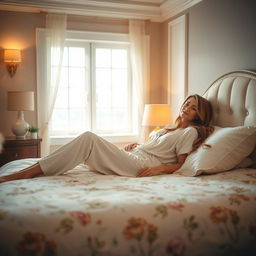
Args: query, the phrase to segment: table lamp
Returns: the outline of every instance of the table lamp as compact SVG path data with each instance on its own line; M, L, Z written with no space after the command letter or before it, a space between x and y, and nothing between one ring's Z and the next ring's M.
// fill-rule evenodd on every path
M8 92L8 111L18 111L18 116L16 121L13 125L12 127L12 131L16 136L17 139L24 139L28 131L29 125L24 119L24 115L23 111L34 111L34 92L32 91L12 91Z
M152 131L154 132L160 129L160 126L164 126L169 125L172 121L171 109L169 104L146 104L144 110L142 125L147 126L156 126L156 128Z

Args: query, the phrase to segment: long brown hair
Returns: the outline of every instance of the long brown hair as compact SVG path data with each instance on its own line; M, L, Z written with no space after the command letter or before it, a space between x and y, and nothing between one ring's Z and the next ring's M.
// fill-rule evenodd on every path
M210 124L211 120L212 120L213 112L211 103L206 99L196 94L187 97L181 106L180 110L180 112L187 100L191 98L192 97L196 100L197 104L197 113L196 117L192 122L191 126L195 128L197 130L198 134L198 138L194 141L191 152L195 151L206 139L209 135L213 133L214 129ZM166 128L169 131L175 130L181 127L182 121L180 116L178 116L175 122L175 128L170 129ZM210 145L206 145L204 146L210 147Z

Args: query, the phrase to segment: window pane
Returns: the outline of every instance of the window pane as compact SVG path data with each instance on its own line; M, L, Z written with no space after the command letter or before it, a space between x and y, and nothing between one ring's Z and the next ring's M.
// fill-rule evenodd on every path
M55 104L55 108L68 108L68 101L69 97L68 88L63 88L58 91Z
M68 47L65 47L64 50L63 63L62 62L63 66L68 66Z
M107 49L97 48L96 51L96 69L95 73L96 89L95 87L96 94L96 98L95 111L96 115L95 120L96 131L100 133L105 133L123 132L131 129L130 116L127 114L133 112L128 110L129 106L128 101L130 99L128 87L127 62L127 49L119 49L111 48ZM105 65L106 61L106 55L109 54L108 59L112 60L111 61L111 66Z
M112 102L114 107L128 107L127 104L128 97L127 96L128 93L127 88L127 71L125 70L112 70L112 90L113 100Z
M129 130L129 124L128 122L126 110L122 109L115 109L99 108L97 110L96 125L96 129L102 132L111 132L109 131L115 132Z
M96 86L97 90L102 91L102 90L107 91L105 90L110 90L111 84L111 70L109 69L97 68L96 71L96 76L95 78L96 82Z
M51 65L56 66L58 66L60 64L62 51L61 51L59 47L52 47L51 50Z
M71 89L69 93L69 107L72 108L85 108L86 102L86 95L84 90L83 89L79 90L78 89L76 90Z
M96 104L97 108L100 107L105 107L107 108L111 106L111 70L109 69L97 69L96 72Z
M111 49L103 49L99 48L97 49L96 50L96 67L110 67L111 65Z
M106 108L97 108L96 121L96 130L102 130L102 131L111 129L111 112Z
M52 123L53 131L64 131L68 130L68 110L55 109L53 112Z
M83 48L73 47L69 47L69 66L78 67L84 67L85 65L85 49Z
M115 127L119 130L123 130L129 127L127 118L128 117L126 112L125 109L114 109L112 113L112 117L113 117L112 119L113 127Z
M60 91L61 89L62 88L68 87L68 69L67 67L63 67L61 71L61 75L59 89Z
M86 60L90 54L85 52L88 51L88 44L85 43L85 47L65 47L64 54L64 62L61 74L60 84L56 99L56 103L52 119L52 134L57 135L79 134L87 128L90 126L90 121L85 122L86 117L88 117L88 107L86 107L87 102L88 88L89 77L88 64ZM56 68L52 66L52 73L53 77L56 73Z
M69 86L75 89L81 88L85 86L85 69L80 67L78 68L69 68Z
M77 132L79 132L85 129L85 116L86 116L85 112L85 108L83 109L71 109L70 112L70 131Z

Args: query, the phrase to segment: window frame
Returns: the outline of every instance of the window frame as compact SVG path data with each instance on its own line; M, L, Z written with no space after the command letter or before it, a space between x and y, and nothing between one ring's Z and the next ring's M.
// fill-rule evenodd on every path
M91 57L92 62L91 79L91 99L96 99L96 73L95 75L96 68L95 59L96 61L96 56L95 56L97 48L101 48L110 49L108 46L110 45L105 43L100 43L96 42L98 43L93 43L91 46L91 52L92 56ZM133 113L132 106L132 96L133 92L131 77L131 66L127 65L128 77L127 100L128 98L128 121L131 125L130 127L130 131L128 130L124 132L123 133L131 134L133 130L136 130L132 123L134 123L132 117ZM96 119L94 118L96 115L96 102L91 101L91 110L92 118L91 116L92 124L92 131L99 132L101 135L102 133L96 129ZM129 57L129 53L130 53L128 44L127 44L123 47L121 47L119 43L117 43L111 45L111 49L126 49L128 53L128 59ZM110 136L113 134L109 135L106 135L109 133L106 133L105 137L106 136ZM129 60L128 62L127 64L129 64Z
M88 41L96 43L108 43L129 44L129 38L128 34L111 33L99 32L77 31L72 31L68 30L66 34L66 42L71 41L84 42ZM46 81L46 75L47 73L44 67L48 68L47 67L45 57L45 51L47 50L44 44L46 40L46 29L38 28L36 29L37 53L37 89L37 98L39 101L40 93L40 88ZM106 139L111 142L116 143L123 143L133 141L137 141L138 137L138 132L139 124L138 126L138 120L132 124L134 132L129 132L122 134L101 134L100 136ZM50 136L50 146L58 145L62 145L72 140L75 136L68 135L68 136L63 135L61 136ZM135 91L132 86L132 93L127 97L135 97ZM130 110L135 114L135 106L130 106ZM90 75L90 79L92 79L92 75Z

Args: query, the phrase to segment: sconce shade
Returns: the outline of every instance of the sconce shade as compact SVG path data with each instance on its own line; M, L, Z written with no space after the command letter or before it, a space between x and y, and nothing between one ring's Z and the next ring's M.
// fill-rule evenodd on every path
M5 50L4 51L4 62L9 63L20 63L21 61L21 54L20 50L14 49L7 49Z
M170 105L166 104L146 104L144 109L144 113L143 118L142 125L147 126L163 126L168 125L172 122L172 118Z
M8 92L8 110L11 111L34 111L34 92L32 91L10 91L12 92Z
M13 77L17 70L18 65L21 61L21 51L16 49L5 49L4 52L4 62L6 63L6 67L11 77Z

